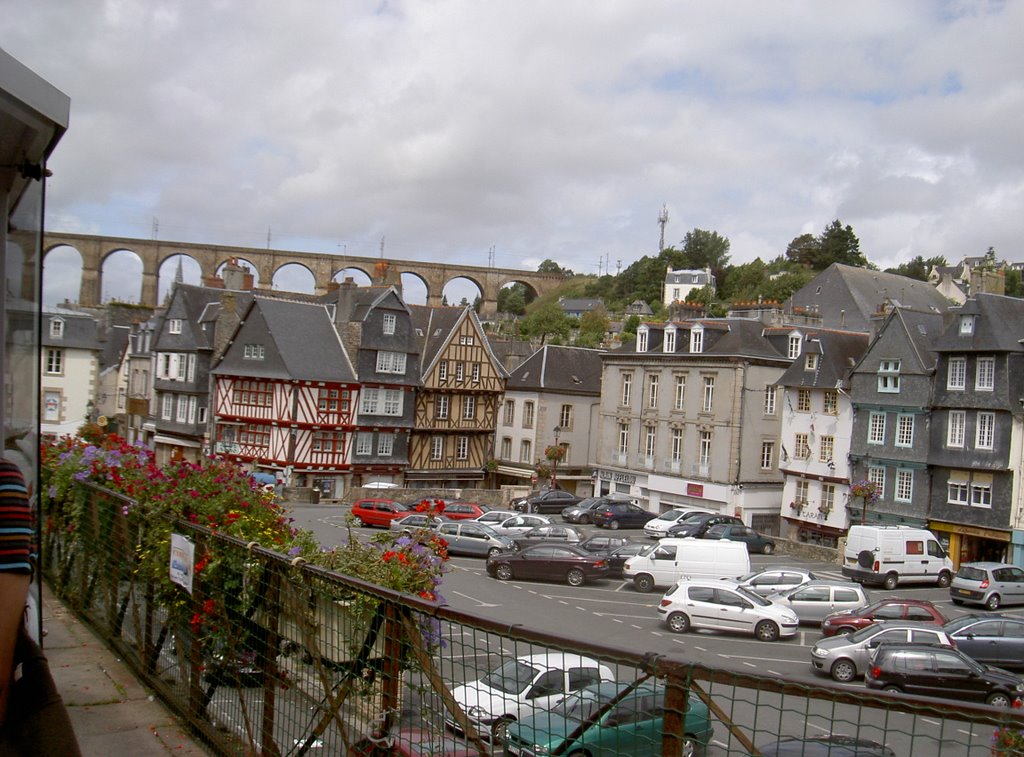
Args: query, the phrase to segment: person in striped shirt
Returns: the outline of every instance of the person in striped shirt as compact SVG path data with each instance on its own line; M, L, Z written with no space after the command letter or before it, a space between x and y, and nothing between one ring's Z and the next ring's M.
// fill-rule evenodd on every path
M6 721L7 703L14 672L13 667L14 654L20 626L24 621L24 612L33 569L31 559L33 532L31 512L25 480L20 469L10 461L0 458L0 726Z

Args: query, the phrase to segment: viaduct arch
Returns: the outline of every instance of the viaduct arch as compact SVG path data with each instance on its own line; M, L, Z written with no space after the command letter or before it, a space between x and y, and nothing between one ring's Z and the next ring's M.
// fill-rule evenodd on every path
M157 307L159 270L164 261L171 257L183 254L192 258L199 264L203 282L212 279L219 268L233 258L243 258L256 267L260 284L257 289L269 287L276 272L286 264L297 263L312 271L316 294L325 294L334 276L345 268L356 268L375 273L370 276L377 284L382 262L387 263L386 282L399 281L402 273L413 273L426 284L428 305L441 306L444 285L452 279L462 277L474 282L480 288L482 299L480 317L491 318L496 314L498 291L509 283L520 282L530 286L540 295L550 292L564 279L561 275L467 265L278 250L50 232L45 232L43 243L43 256L56 247L68 246L78 250L82 260L79 303L84 306L97 306L101 304L103 260L112 253L124 250L137 254L143 264L141 305Z

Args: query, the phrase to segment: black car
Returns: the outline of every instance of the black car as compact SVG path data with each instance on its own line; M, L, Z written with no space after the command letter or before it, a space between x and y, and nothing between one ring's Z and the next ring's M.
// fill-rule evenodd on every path
M698 538L703 536L705 532L713 526L721 523L738 524L742 525L742 521L737 517L723 514L709 513L698 513L674 525L668 529L666 536L676 538L684 538L689 537Z
M564 581L573 586L579 586L588 581L605 577L608 572L607 560L601 555L592 554L573 546L561 544L536 544L513 553L501 553L488 557L486 565L487 574L500 580L510 580L515 578L557 581Z
M605 535L599 534L587 538L579 543L578 546L588 552L597 553L608 553L631 542L628 537Z
M582 498L562 489L550 489L512 502L512 509L521 512L548 514L559 514L567 507L579 503Z
M765 757L896 757L896 752L884 745L870 740L834 734L829 736L802 738L787 738L759 747L760 753Z
M637 555L642 551L650 546L649 544L632 542L617 548L606 555L608 566L608 578L624 578L623 569L624 564L629 558Z
M601 505L593 510L593 524L611 529L628 528L643 528L647 522L657 517L657 515L633 503L615 502Z
M993 706L1007 707L1019 704L1024 693L1024 681L1009 671L979 663L958 649L938 646L906 644L885 644L879 646L865 673L865 684L870 689L879 689L890 692L968 701L981 701Z
M976 661L985 664L1008 668L1024 668L1024 617L996 614L962 616L946 623L943 628L955 642L957 648Z
M775 542L769 537L763 535L751 528L742 524L724 523L719 523L709 527L701 537L707 539L724 539L745 542L749 553L758 553L770 555L774 552Z
M570 523L588 524L593 522L593 513L594 509L600 506L615 501L607 497L589 497L579 501L578 503L565 507L561 512L561 517L563 521Z

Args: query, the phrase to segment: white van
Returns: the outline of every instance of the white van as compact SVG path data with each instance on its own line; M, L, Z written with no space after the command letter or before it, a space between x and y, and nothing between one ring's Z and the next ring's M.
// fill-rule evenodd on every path
M952 562L934 534L930 530L901 525L881 526L855 525L849 528L842 569L842 575L863 584L880 585L889 591L901 583L933 583L940 587L949 587L954 571Z
M627 580L632 580L638 592L651 592L655 586L670 586L683 579L696 578L734 578L750 571L749 555L745 543L726 540L710 540L691 538L666 538L646 548L639 554L628 559L623 566L623 577Z

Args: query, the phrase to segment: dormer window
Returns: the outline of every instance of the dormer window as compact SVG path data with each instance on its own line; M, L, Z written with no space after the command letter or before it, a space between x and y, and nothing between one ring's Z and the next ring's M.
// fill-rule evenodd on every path
M57 339L62 339L64 332L65 321L60 318L54 318L50 320L49 331L50 338Z
M789 336L788 341L788 358L793 361L801 355L802 347L802 336L798 333Z
M676 336L677 332L676 328L672 327L665 330L664 335L664 341L663 348L665 353L674 353L676 349Z
M182 319L169 319L168 324L168 330L170 334L181 334L182 328Z
M819 355L816 353L807 353L805 356L805 370L817 370L819 362Z
M877 391L881 393L899 393L900 389L900 376L901 360L881 360L878 367Z
M263 360L265 357L265 347L261 344L246 344L244 347L243 358L247 360Z
M974 331L974 323L975 315L961 315L959 321L959 331L960 335L973 335Z
M692 327L690 334L690 353L701 353L703 350L703 327L699 325Z
M649 328L646 326L640 326L637 331L637 352L645 352L648 350L649 332Z

